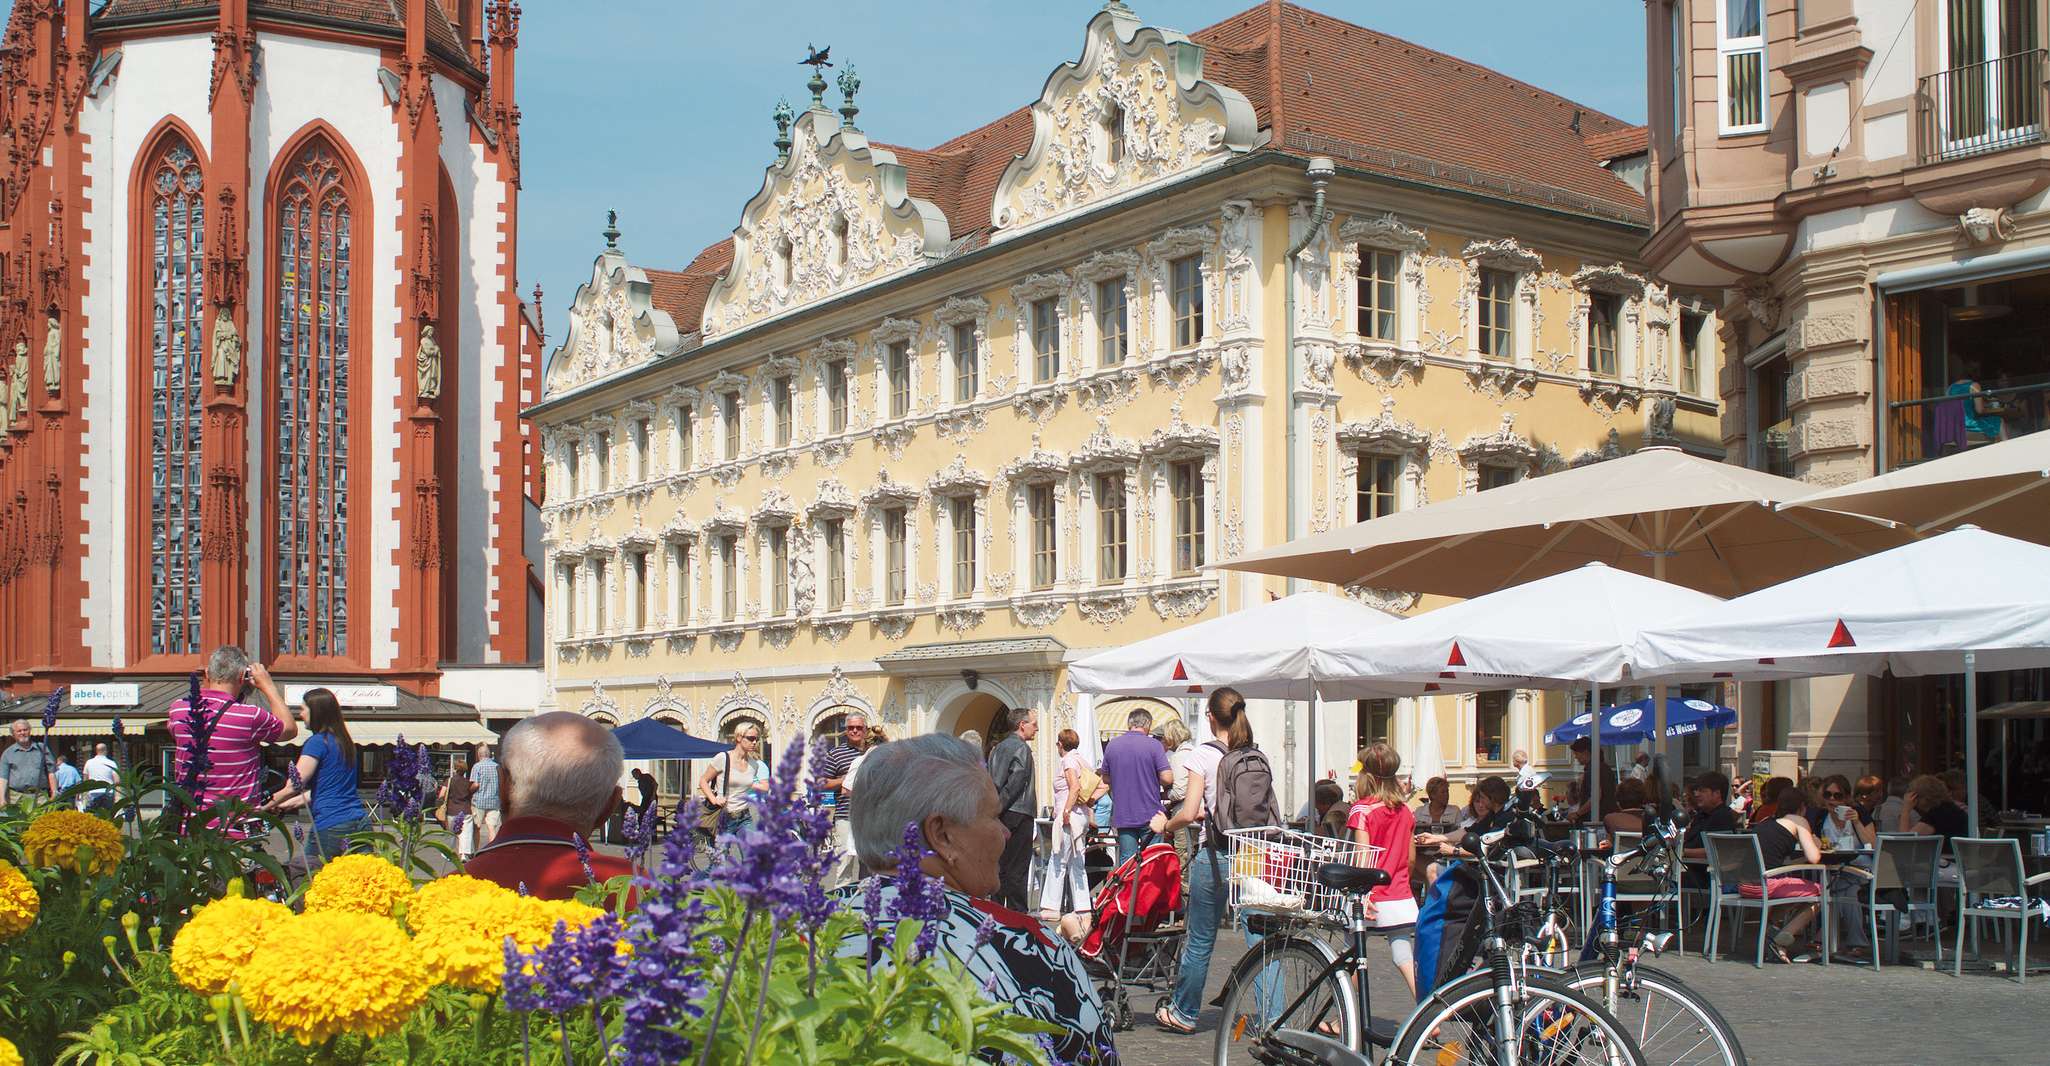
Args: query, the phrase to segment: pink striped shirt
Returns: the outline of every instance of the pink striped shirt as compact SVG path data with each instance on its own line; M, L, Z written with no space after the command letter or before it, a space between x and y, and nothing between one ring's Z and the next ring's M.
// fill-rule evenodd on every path
M276 740L283 733L283 723L260 706L232 702L233 694L208 688L201 693L202 713L209 721L218 716L210 737L207 773L198 786L196 798L202 807L225 798L238 798L254 803L259 799L258 790L262 766L260 744ZM191 725L188 701L181 698L173 703L168 716L168 727L177 745L176 776L181 782L187 770Z

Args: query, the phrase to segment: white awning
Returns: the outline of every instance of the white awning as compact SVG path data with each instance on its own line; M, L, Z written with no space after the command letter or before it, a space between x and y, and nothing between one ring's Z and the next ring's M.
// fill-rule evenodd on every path
M496 743L499 737L479 721L451 720L380 720L352 720L348 724L351 739L359 746L395 746L401 734L409 745L424 744L432 746ZM302 725L300 732L286 744L298 747L309 735Z

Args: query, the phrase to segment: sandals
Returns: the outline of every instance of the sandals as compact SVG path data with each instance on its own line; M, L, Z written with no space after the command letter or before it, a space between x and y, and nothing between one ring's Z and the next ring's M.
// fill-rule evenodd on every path
M1193 1035L1198 1031L1194 1025L1182 1020L1174 1014L1170 1006L1164 1004L1157 1008L1154 1016L1157 1026L1164 1031L1181 1035Z

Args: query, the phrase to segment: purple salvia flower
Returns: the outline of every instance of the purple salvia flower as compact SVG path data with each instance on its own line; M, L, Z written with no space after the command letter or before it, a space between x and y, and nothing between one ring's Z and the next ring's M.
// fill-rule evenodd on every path
M973 941L973 949L978 951L990 944L999 928L992 916L985 914L978 926Z
M701 943L697 932L710 911L698 892L704 885L695 871L695 826L702 811L696 798L679 810L674 828L663 845L654 876L641 876L636 883L640 905L628 920L625 937L634 951L621 976L621 1010L620 1061L627 1066L669 1066L688 1057L692 1043L676 1031L689 1020L703 1015L702 1001L708 990L703 959L716 957L724 950Z
M502 984L503 1003L508 1010L524 1013L539 1008L538 978L524 971L525 958L519 950L513 937L509 935L503 941L503 952L505 967Z
M46 736L49 730L56 724L59 709L65 695L68 690L68 686L58 686L52 690L45 702L42 719L42 723Z
M626 975L624 965L615 948L622 929L617 919L608 914L575 931L558 921L551 942L529 954L508 953L504 979L507 989L520 982L522 1001L560 1015L617 994Z
M296 820L292 823L291 829L294 839L297 844L303 845L304 841L304 825L302 821Z
M303 791L303 779L297 767L297 759L288 762L287 772L288 784L293 792Z
M723 853L710 878L735 892L748 907L765 907L776 921L796 921L812 928L832 912L823 887L822 849L831 821L817 817L818 808L800 796L799 782L804 744L796 740L787 746L771 779L768 793L751 802L755 817L745 830L722 835Z
M467 814L458 812L451 820L451 834L460 838L467 818Z
M917 822L906 824L903 843L894 854L896 869L894 880L897 890L893 917L899 920L915 920L921 923L914 946L916 958L928 957L936 946L940 924L948 914L944 883L924 873L921 861L931 853L925 847Z
M125 736L124 726L121 718L117 716L112 719L110 725L112 735L118 741L123 740Z
M596 883L598 879L591 862L591 848L587 841L579 834L573 833L572 838L573 846L588 883Z

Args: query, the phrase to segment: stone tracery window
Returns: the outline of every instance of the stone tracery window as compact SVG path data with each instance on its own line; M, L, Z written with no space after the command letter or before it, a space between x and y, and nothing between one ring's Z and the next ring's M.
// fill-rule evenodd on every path
M204 176L192 148L177 133L170 133L145 171L150 275L150 427L153 462L149 495L150 607L150 651L155 654L187 654L201 652L202 600L200 526L202 479L201 436L206 368L204 273Z
M277 281L273 407L276 446L274 503L273 640L278 655L346 656L350 638L351 430L349 414L353 383L352 311L355 297L352 281L353 194L338 153L324 138L315 137L291 160L278 195L272 267Z

